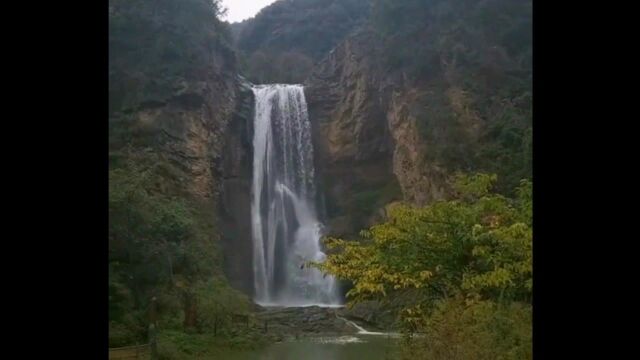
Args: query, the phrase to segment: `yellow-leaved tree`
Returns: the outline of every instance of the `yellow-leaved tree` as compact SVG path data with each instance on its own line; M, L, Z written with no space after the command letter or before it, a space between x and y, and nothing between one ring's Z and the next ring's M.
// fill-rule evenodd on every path
M324 263L314 265L338 278L349 281L353 285L347 294L349 305L372 299L389 299L402 292L411 291L416 295L398 312L408 332L423 332L430 335L421 338L422 350L432 358L495 358L497 350L512 354L516 358L530 358L530 316L532 285L532 183L526 179L522 181L513 200L491 191L498 177L489 174L457 175L455 182L456 195L454 199L436 202L422 208L400 203L388 205L386 221L361 232L362 241L349 241L333 238L324 239L331 252ZM506 334L519 334L506 345ZM496 318L505 320L507 325L495 325ZM446 341L437 337L439 333L450 334L443 337ZM459 349L460 353L452 354L450 349ZM452 331L460 336L450 336Z

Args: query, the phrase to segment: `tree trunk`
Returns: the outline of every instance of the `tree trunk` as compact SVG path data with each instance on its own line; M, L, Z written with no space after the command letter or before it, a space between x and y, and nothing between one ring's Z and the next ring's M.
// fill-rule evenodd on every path
M153 297L151 301L150 307L149 310L149 318L150 324L156 325L157 323L157 302L155 297Z
M197 323L197 309L195 300L192 294L185 292L184 322L184 326L185 330L192 329L196 327Z
M157 342L156 329L154 324L152 322L149 327L149 339L151 354L151 360L157 360L158 358Z

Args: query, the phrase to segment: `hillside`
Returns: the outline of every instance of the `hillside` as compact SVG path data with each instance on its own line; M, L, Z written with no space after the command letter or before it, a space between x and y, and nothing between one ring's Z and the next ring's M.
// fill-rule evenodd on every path
M236 47L242 55L241 72L253 83L301 83L309 74L315 62L319 60L355 28L365 21L369 13L370 1L366 0L282 0L277 1L263 9L253 18L231 25L235 38Z
M497 189L508 196L522 178L531 178L532 99L531 94L531 2L506 0L449 2L391 1L375 1L370 21L344 40L319 63L306 81L311 118L316 124L316 141L326 189L328 218L333 222L338 233L356 234L360 228L379 220L381 208L391 200L407 200L417 204L426 204L452 195L448 178L457 172L488 172L498 174Z
M218 217L223 178L234 179L221 160L228 157L225 139L234 140L228 135L230 122L237 123L243 95L237 79L236 58L231 48L226 27L218 20L216 4L205 0L171 1L109 0L109 334L110 347L146 342L152 298L157 299L157 321L162 331L198 329L206 332L218 314L232 310L245 311L250 304L248 297L230 287L225 272L224 249Z

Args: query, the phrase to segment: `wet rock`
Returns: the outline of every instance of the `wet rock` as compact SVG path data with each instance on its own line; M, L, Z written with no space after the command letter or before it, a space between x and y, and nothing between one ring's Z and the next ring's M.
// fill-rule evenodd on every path
M301 337L320 334L325 335L333 335L352 334L358 332L355 328L336 316L338 309L314 306L307 307L262 308L255 316L259 324L267 324L267 333L286 336Z

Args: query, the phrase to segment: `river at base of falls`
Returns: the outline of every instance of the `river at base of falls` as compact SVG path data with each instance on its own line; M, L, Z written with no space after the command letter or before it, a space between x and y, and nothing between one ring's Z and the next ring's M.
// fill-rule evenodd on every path
M261 349L248 351L236 351L225 353L222 358L230 360L366 360L380 360L393 359L395 338L383 336L354 334L356 335L310 337L298 340L285 341L273 344Z
M286 340L271 344L263 348L252 350L225 352L221 358L232 360L359 360L367 359L378 360L392 359L396 341L400 334L371 331L339 315L341 307L312 306L308 307L290 307L277 306L273 307L263 307L261 312L257 315L260 320L268 322L269 333L280 333Z

